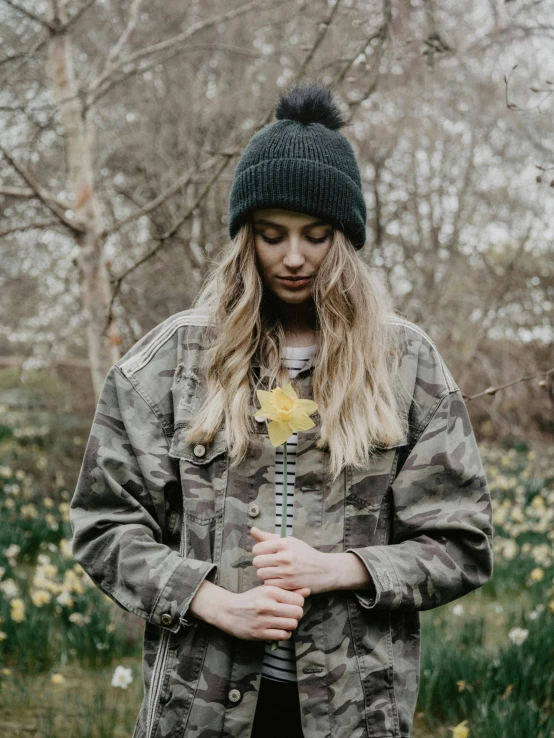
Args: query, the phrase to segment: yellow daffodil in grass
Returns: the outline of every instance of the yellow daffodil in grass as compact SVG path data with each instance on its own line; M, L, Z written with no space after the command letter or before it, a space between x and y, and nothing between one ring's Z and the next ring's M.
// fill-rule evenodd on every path
M452 731L452 738L468 738L470 734L469 728L467 726L467 720L465 720L460 723L454 727L449 729Z
M276 447L283 444L283 495L280 537L286 537L287 485L287 448L286 443L293 432L309 430L316 425L309 416L318 410L318 404L311 400L300 399L289 381L284 387L277 387L270 391L260 390L255 391L262 408L254 413L255 416L265 418L271 421L268 425L269 439L272 445ZM278 646L278 642L272 642L271 650L275 650Z

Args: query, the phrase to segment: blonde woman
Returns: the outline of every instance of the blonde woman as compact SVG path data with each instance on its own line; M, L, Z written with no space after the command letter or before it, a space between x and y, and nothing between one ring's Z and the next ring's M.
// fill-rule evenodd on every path
M230 198L229 242L191 309L176 314L148 333L107 373L70 512L74 555L95 582L120 606L145 620L143 655L144 696L133 738L324 738L408 738L419 688L419 611L443 605L485 584L492 574L491 498L461 390L425 331L395 313L389 298L358 253L364 244L366 212L355 153L340 129L345 125L329 91L315 82L293 88L278 100L276 120L253 136L236 167ZM292 433L287 442L287 502L284 506L283 447L270 443L267 418L260 417L256 389L271 390L290 382L299 397L317 402L313 429Z

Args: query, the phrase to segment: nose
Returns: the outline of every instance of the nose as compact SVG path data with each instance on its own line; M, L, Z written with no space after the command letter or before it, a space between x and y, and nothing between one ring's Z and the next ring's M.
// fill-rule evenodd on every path
M300 242L300 240L294 237L290 237L287 246L286 252L283 258L283 262L285 266L291 269L297 269L301 268L305 261Z

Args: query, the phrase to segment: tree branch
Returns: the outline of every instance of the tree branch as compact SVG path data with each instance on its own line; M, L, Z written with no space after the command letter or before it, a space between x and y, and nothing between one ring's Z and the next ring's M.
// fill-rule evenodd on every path
M43 30L37 39L23 52L17 55L18 62L11 67L0 80L0 89L3 89L9 79L25 64L28 59L32 59L38 50L47 43L50 34L49 30ZM8 58L1 61L4 63L12 59Z
M83 228L65 215L65 211L66 207L63 203L59 203L55 197L41 186L28 171L15 161L13 157L0 144L0 151L7 160L31 189L36 197L66 226L71 229L74 233L78 234L83 232Z
M191 38L194 34L223 21L233 19L255 8L269 4L268 2L260 2L260 0L254 0L245 4L227 11L211 18L193 24L184 32L164 41L140 49L112 63L107 69L102 71L89 87L87 91L87 97L92 94L108 81L113 74L120 69L153 54L164 51ZM91 104L87 100L87 107Z
M114 287L110 302L104 331L106 331L113 319L113 306L117 295L124 279L135 270L158 253L168 239L174 236L182 225L187 220L217 181L221 173L228 165L235 154L229 153L221 162L211 179L200 192L195 200L186 210L176 222L163 234L154 237L158 244L148 252L118 277L113 278ZM213 158L200 168L208 168L212 166Z
M77 22L82 15L91 7L95 4L96 0L87 0L83 4L67 21L59 30L60 33L65 31L76 22Z
M545 377L554 374L554 368L549 369L549 370L531 375L527 375L498 386L496 387L490 387L474 395L468 396L462 392L463 399L467 402L486 395L493 395L497 392L520 382L525 381L539 377ZM544 385L542 382L538 384Z
M484 317L479 326L474 337L474 343L472 351L462 364L460 382L464 383L466 377L470 371L471 364L481 344L487 335L488 325L487 315L492 309L496 313L502 303L510 284L517 262L525 252L525 246L529 239L534 224L531 222L524 236L508 262L505 266L501 281L497 284L496 289L488 292L483 308L483 315ZM483 253L482 257L485 264L490 268L487 259Z
M3 0L3 2L13 9L20 13L24 15L28 18L38 23L44 27L49 29L52 31L56 30L55 26L51 24L48 20L24 8L13 2L13 0Z
M328 17L325 21L319 23L318 28L318 33L314 42L308 53L299 68L297 73L294 78L293 82L298 81L303 75L310 62L327 34L342 1L343 0L336 0L335 4L332 9Z
M189 170L165 190L157 197L136 210L124 218L108 227L102 232L101 237L105 237L121 229L125 224L138 218L152 211L185 185L190 181L192 176L197 169L189 169Z
M129 39L135 28L138 20L139 11L143 0L133 0L129 14L129 18L126 26L115 45L111 49L107 56L104 66L100 72L100 76L109 69L112 64L119 56L122 49Z
M265 55L242 48L230 45L220 44L190 44L183 48L173 48L158 56L148 62L132 68L113 77L94 94L89 98L83 108L85 113L103 97L115 87L131 77L141 74L147 71L158 64L182 53L187 53L202 50L214 50L237 54L251 58L260 58Z
M0 237L16 232L19 232L34 229L39 229L59 226L60 224L59 219L46 219L44 220L39 220L26 224L21 224L0 229Z
M28 188L5 186L0 186L0 195L10 197L23 198L27 199L33 197L34 191Z
M349 110L348 121L352 119L355 109L359 107L361 103L370 97L376 89L379 76L379 70L381 61L384 51L384 46L388 35L389 27L392 21L392 4L391 0L384 0L383 9L383 21L378 30L365 39L361 51L365 51L368 45L375 39L379 39L379 43L377 44L375 57L373 65L368 76L368 83L359 98L348 102ZM336 86L341 83L356 57L361 52L359 51L339 73L338 73L333 81L333 85Z

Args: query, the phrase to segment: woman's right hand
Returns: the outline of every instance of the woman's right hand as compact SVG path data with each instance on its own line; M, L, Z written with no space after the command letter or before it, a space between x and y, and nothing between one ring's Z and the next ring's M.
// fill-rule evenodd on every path
M298 622L303 615L304 599L311 593L308 588L296 590L286 590L279 587L268 585L261 585L242 593L229 593L226 611L221 613L221 623L219 627L229 633L241 639L271 641L286 640L291 637L291 632L297 628Z
M190 603L189 609L193 614L232 635L245 640L258 640L267 641L286 640L291 637L291 632L297 628L298 622L303 615L304 600L310 593L310 589L287 590L271 585L261 585L242 593L234 593L205 580Z

